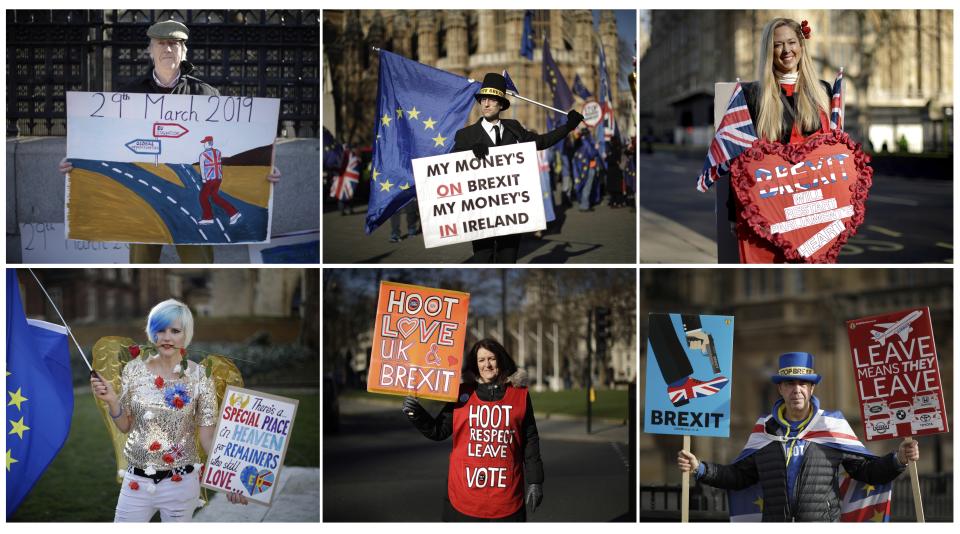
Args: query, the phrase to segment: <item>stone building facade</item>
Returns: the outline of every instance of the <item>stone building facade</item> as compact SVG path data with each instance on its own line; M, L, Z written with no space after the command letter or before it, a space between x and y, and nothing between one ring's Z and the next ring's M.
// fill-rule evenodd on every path
M342 141L362 145L370 145L375 122L377 81L377 55L372 47L381 48L438 68L481 81L485 73L507 71L522 95L547 104L552 104L552 97L542 79L542 39L545 34L551 43L551 54L571 87L577 73L591 93L596 93L598 82L598 39L603 42L617 117L622 132L633 132L635 104L628 91L622 91L616 81L622 45L613 11L601 11L597 30L590 10L535 11L533 24L536 44L532 62L519 54L524 16L523 10L424 10L372 10L350 11L324 10L324 57L332 82L328 87L335 109L324 108L325 124L331 112L336 113L337 135ZM540 107L515 100L504 116L518 120L528 128L541 131L545 128L547 111ZM475 110L469 120L480 118ZM577 107L583 102L577 97Z

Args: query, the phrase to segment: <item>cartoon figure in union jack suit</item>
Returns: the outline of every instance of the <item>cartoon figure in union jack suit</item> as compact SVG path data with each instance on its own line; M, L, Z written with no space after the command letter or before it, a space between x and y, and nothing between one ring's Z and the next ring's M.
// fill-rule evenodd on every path
M649 340L667 387L667 392L671 402L677 407L685 405L695 398L711 396L721 390L730 380L726 377L722 376L712 336L702 329L699 315L681 315L686 340L681 343L669 314L651 314ZM688 358L684 345L691 349L700 351L710 359L715 376L705 381L692 378L693 368Z
M209 225L214 223L211 200L224 210L229 217L229 224L233 225L240 219L241 213L232 205L219 195L222 179L222 158L221 151L213 147L213 136L205 136L200 142L206 146L199 157L201 176L203 184L199 196L199 200L202 210L202 218L198 223L202 225Z

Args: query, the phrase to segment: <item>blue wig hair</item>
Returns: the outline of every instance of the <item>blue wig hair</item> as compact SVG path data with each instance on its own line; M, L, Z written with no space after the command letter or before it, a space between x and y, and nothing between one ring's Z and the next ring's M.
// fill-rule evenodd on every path
M169 299L155 305L151 310L148 316L146 329L145 330L149 341L155 344L157 333L169 327L175 320L179 320L182 329L185 335L184 347L188 346L191 342L193 334L193 317L191 312L185 304L174 299Z

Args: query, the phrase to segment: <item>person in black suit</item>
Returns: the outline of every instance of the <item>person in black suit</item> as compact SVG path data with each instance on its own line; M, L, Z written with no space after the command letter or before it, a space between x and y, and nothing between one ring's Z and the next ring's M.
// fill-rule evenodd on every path
M535 142L537 150L546 149L561 141L580 124L584 117L574 109L567 113L567 123L541 136L527 130L516 120L499 118L500 113L509 108L510 104L506 97L506 82L504 77L497 73L487 73L481 88L475 96L480 108L482 118L473 124L457 131L452 152L472 151L477 158L482 158L488 155L490 147L516 143ZM470 260L474 263L517 263L519 249L520 233L510 235L480 239L472 242L474 255Z

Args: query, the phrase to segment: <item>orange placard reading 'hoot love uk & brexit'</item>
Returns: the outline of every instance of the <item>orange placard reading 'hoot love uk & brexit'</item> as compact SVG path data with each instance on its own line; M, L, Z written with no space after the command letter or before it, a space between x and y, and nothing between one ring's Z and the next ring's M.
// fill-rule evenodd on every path
M399 395L445 401L455 401L459 389L463 352L466 334L469 293L382 281L380 287L371 358L367 382L367 392Z

